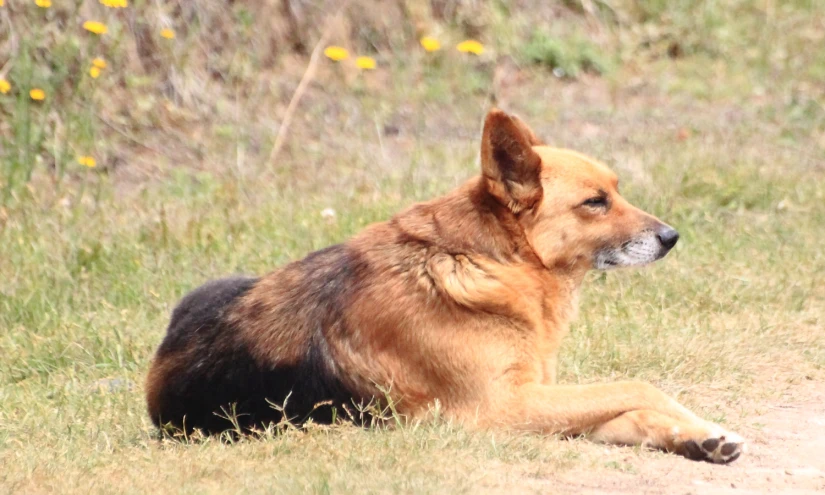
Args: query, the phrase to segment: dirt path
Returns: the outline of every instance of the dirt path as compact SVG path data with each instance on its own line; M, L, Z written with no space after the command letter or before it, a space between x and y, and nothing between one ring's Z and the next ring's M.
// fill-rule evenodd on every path
M739 431L749 442L747 455L727 467L695 462L676 462L668 456L633 456L626 460L632 473L594 473L570 472L552 481L552 493L640 493L701 494L786 493L825 493L825 387L818 385L786 401L766 405L763 413L748 419L747 426Z
M797 494L825 494L825 386L818 383L793 389L781 399L759 406L761 413L748 417L736 431L748 440L748 452L730 466L687 461L667 454L644 453L624 448L581 444L586 457L594 460L595 466L576 468L559 474L523 473L490 473L484 492L499 493L606 494L610 493L687 495L784 493Z

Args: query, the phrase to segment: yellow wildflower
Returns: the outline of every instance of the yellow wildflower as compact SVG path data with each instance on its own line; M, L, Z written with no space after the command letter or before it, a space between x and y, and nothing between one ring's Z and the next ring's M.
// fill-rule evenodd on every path
M428 36L421 38L420 43L423 48L428 52L434 52L440 50L441 46L440 42L436 39Z
M479 42L475 40L465 40L457 45L457 50L464 53L472 53L476 55L481 55L484 51L484 46Z
M78 163L85 166L90 168L94 168L96 165L96 161L94 157L90 156L79 156L77 159Z
M39 7L43 8L47 8L51 7L51 0L35 0L35 4Z
M31 89L29 93L32 100L41 101L45 99L45 94L44 90L37 88L33 88L35 89Z
M375 59L371 57L366 56L356 57L356 66L361 69L367 70L371 70L375 69L377 64Z
M103 58L97 57L92 60L92 65L100 69L103 69L107 67L107 63Z
M175 32L171 29L169 28L165 28L160 31L160 36L167 39L174 39L176 35L175 36Z
M114 8L124 8L128 6L128 0L99 0L101 4L107 7Z
M349 52L345 48L338 46L328 46L324 51L324 55L330 59L334 61L341 61L347 59L349 56Z
M4 0L0 0L0 6L3 6L4 4Z
M10 83L6 80L2 78L0 78L0 93L5 94L9 92L11 88L11 87ZM0 0L1 3L3 1L1 0Z
M92 78L95 79L99 77L101 73L101 69L98 67L93 65L89 70L89 73Z
M83 24L83 28L92 33L100 35L107 33L108 30L106 25L100 22L96 21L85 21Z

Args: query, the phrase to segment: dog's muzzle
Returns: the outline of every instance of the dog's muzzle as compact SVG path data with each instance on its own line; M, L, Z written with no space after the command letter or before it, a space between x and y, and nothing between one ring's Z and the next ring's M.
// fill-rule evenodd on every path
M664 257L675 245L679 238L678 231L666 225L661 225L655 229L651 229L643 231L630 240L617 247L606 248L598 252L595 258L594 267L603 270L621 267L640 266L653 262Z

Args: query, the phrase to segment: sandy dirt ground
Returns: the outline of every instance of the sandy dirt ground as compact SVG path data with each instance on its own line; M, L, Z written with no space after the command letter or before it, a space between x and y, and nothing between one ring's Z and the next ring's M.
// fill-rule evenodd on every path
M688 461L671 455L639 453L629 449L601 446L592 448L602 450L600 463L606 468L578 468L547 476L524 473L505 482L488 484L491 493L550 493L603 494L612 493L643 494L666 493L670 495L750 494L773 493L806 494L825 494L825 385L816 383L795 389L780 398L760 406L759 413L747 418L737 432L748 440L747 453L729 465L713 465L708 463Z
M659 457L629 462L637 472L633 474L618 473L593 476L570 472L559 480L554 489L561 492L592 493L654 493L687 494L768 493L825 493L825 385L805 390L804 397L789 397L783 401L767 405L764 413L750 418L745 428L739 431L749 442L747 455L743 455L738 461L726 466L719 466L697 462L675 462L681 460Z

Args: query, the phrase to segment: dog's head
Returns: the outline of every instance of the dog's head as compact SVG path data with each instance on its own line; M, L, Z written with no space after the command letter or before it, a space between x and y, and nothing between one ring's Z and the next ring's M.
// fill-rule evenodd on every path
M482 172L488 192L513 212L524 230L527 240L544 265L549 268L596 269L644 265L664 257L676 243L679 236L674 229L630 204L618 193L618 177L604 165L576 152L545 146L522 120L494 108L485 119L481 152Z

